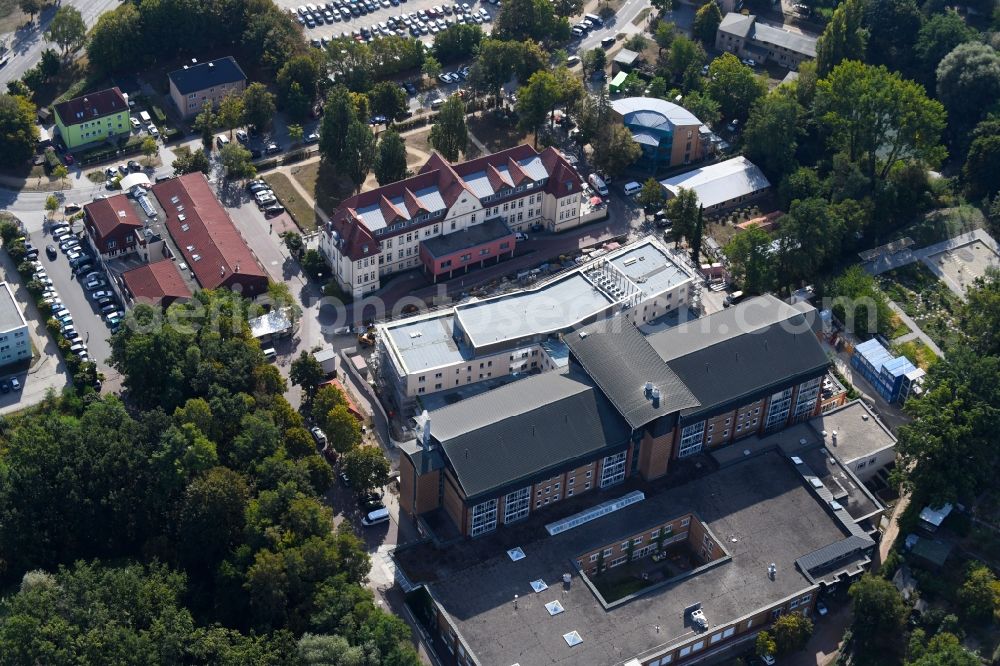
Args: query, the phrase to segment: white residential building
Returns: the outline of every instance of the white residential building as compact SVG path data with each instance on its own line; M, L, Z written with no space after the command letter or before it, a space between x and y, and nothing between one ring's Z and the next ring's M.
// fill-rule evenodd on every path
M15 300L8 284L4 281L0 286L0 365L8 365L30 357L32 353L27 323L20 308Z
M539 224L551 231L562 231L588 220L582 179L556 149L548 148L539 153L526 144L453 166L435 152L416 176L359 194L343 201L331 217L331 221L320 235L320 247L341 287L358 298L379 289L383 276L421 266L435 281L512 255L516 242L515 233Z

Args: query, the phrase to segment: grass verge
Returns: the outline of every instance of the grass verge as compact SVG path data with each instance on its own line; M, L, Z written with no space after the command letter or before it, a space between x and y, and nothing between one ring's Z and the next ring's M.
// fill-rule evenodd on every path
M302 232L313 232L317 227L316 214L312 207L295 188L287 176L282 173L271 173L263 176L277 198L287 210Z

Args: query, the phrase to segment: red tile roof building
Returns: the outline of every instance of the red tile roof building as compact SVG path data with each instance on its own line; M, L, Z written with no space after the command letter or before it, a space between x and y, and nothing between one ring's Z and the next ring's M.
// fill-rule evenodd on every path
M124 111L128 109L128 103L122 91L116 86L108 89L89 93L54 105L54 110L65 126L74 125L83 120L93 120Z
M176 300L186 300L191 298L192 294L179 272L173 260L169 259L164 259L124 272L122 276L126 289L133 301L166 307Z
M136 250L138 232L142 230L143 225L127 196L122 193L105 199L98 199L84 206L84 225L97 251L106 258L128 253Z
M188 266L203 289L230 288L250 298L267 291L268 278L228 214L214 194L204 174L196 172L155 184L151 190L166 214L165 225Z
M560 153L551 147L537 153L531 146L523 145L465 162L451 165L435 152L416 176L365 192L344 200L331 216L331 222L320 236L320 246L341 286L358 297L379 289L381 276L419 266L435 276L479 265L484 261L506 253L505 243L512 242L513 233L538 224L556 232L580 225L583 181ZM462 249L449 242L440 248L424 248L424 243L456 232L473 232L464 234L479 244ZM474 227L488 221L505 225L507 233L480 233Z

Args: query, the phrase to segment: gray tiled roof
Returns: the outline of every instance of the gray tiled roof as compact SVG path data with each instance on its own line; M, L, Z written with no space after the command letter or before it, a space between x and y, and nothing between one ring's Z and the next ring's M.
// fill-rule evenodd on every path
M201 63L179 69L169 73L168 76L180 93L184 95L217 86L246 80L246 76L232 56L228 56L209 62Z
M803 573L811 577L816 573L820 573L828 565L832 563L838 563L850 556L854 555L873 546L875 541L867 537L852 535L851 536L827 545L804 555L796 560L796 564Z
M564 336L573 356L597 384L633 428L637 429L659 417L700 405L699 401L649 344L647 340L630 321L621 316L593 323ZM650 381L660 392L660 399L656 402L647 396L644 387Z
M561 467L574 460L591 457L601 450L622 447L629 441L630 430L613 408L582 374L549 372L521 380L429 413L432 438L441 444L468 499L490 491L494 493L504 486L527 480L555 467Z
M737 306L687 324L653 334L647 339L651 346L695 396L700 406L696 409L688 409L683 413L704 412L727 408L769 388L820 374L828 367L829 361L813 332L816 312L811 306L791 306L771 296L765 296L745 301Z

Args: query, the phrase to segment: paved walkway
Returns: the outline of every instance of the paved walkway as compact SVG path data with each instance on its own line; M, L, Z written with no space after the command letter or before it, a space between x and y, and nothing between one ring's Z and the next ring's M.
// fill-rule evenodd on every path
M898 338L897 341L905 342L904 338L912 339L911 335L921 340L934 354L940 358L944 358L944 353L932 339L922 331L917 323L912 318L908 316L898 304L891 300L888 303L890 307L910 329L911 333Z
M976 229L970 232L960 234L950 239L921 248L908 250L892 255L879 258L862 264L865 271L874 276L919 261L936 254L963 246L974 241L979 241L988 245L995 253L999 254L996 241L984 229Z

